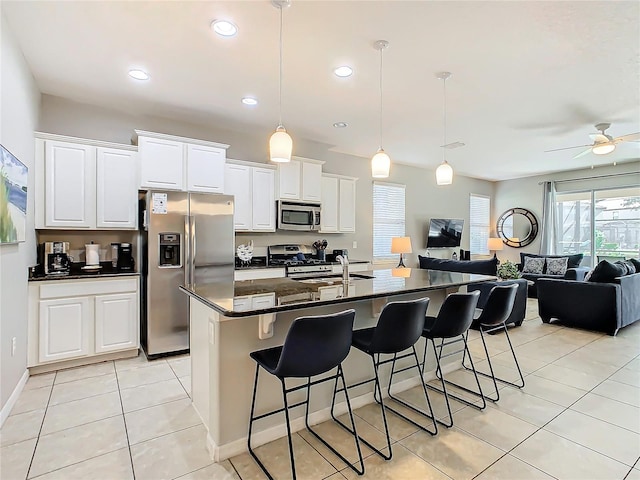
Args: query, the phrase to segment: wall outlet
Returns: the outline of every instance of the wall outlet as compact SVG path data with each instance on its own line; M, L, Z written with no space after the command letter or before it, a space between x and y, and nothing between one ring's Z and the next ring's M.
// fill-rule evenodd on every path
M355 249L357 248L357 241L353 241L352 244L352 248Z
M17 345L17 341L16 337L13 337L12 340L11 352L11 356L14 356L16 351Z

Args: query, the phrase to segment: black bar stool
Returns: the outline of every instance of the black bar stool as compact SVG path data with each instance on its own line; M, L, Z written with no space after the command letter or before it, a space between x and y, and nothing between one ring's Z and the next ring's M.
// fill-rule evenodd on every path
M473 323L478 326L490 371L490 375L479 371L477 373L493 380L495 391L495 397L485 396L492 401L497 402L500 398L496 380L518 388L524 388L525 382L514 349L509 337L506 321L511 314L515 301L518 285L513 284L504 286L496 286L491 290L485 306L480 315L475 318ZM515 383L499 378L495 375L486 343L484 333L491 333L503 329L505 333L511 352L512 356L520 377L520 383ZM463 357L463 366L467 369L471 369L465 365L466 351Z
M447 296L436 317L427 316L424 329L422 335L426 340L422 368L424 374L429 339L433 345L436 361L436 375L441 383L441 389L425 383L427 388L443 393L447 407L449 416L449 423L437 421L447 427L453 427L453 418L449 401L449 396L465 404L481 410L487 406L473 362L468 350L466 335L471 324L480 293L478 290L470 293L454 293ZM468 354L478 389L478 392L445 379L441 367L440 359L461 353L462 351ZM449 384L480 397L483 405L478 405L447 391L446 384ZM461 341L464 345L463 349L443 354L443 348ZM435 339L441 339L440 345L436 346Z
M292 477L296 480L296 475L289 414L289 409L305 405L305 427L328 448L340 458L359 475L364 474L364 465L341 363L347 356L350 350L355 313L353 309L331 315L300 317L293 321L283 345L250 353L251 358L256 361L256 370L253 393L248 438L248 450L269 479L274 479L251 448L251 435L254 421L282 412L285 412ZM310 427L308 422L310 387L331 380L335 380L331 415L335 418L333 411L338 380L341 379L353 430L338 422L354 436L360 464L359 470L315 432ZM284 407L254 417L258 378L260 367L281 380ZM287 394L305 388L307 389L306 401L288 406ZM286 389L285 378L307 378L307 383ZM336 374L311 382L311 377L325 373L337 367Z
M349 389L375 381L374 392L374 397L381 409L389 453L388 457L363 438L359 437L362 442L386 460L390 460L392 456L391 441L385 411L390 410L419 428L433 435L437 435L437 426L427 391L422 381L424 394L430 415L424 412L418 412L432 419L434 429L430 430L414 421L390 407L384 404L379 376L379 366L390 362L395 362L397 354L411 347L412 353L405 356L413 356L418 374L421 374L420 364L415 350L415 344L420 338L424 325L424 321L429 299L425 298L419 300L391 302L386 304L381 312L376 327L367 328L354 331L352 345L370 356L373 364L374 378L350 385ZM393 358L380 361L380 354L394 354ZM343 428L349 428L343 424Z

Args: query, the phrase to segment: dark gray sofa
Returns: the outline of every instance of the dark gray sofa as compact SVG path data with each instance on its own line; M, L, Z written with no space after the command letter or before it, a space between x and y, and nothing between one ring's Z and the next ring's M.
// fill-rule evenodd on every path
M496 275L498 262L497 258L486 260L477 260L463 261L425 257L419 256L420 268L434 270L489 275ZM468 291L480 290L480 297L478 301L478 308L484 308L490 292L493 287L497 285L506 285L517 282L518 286L513 310L506 323L513 323L517 326L521 325L524 319L526 311L527 295L527 281L522 279L517 280L484 282L467 286Z
M568 263L565 275L551 275L546 272L546 263L542 274L522 273L522 278L532 281L534 283L528 287L528 294L530 298L538 298L537 290L538 280L545 278L560 279L578 281L584 280L585 276L589 271L589 267L580 267L583 258L583 254L552 255L542 255L530 253L520 253L521 262L518 265L518 270L522 272L526 257L543 258L557 258L568 257Z
M640 320L640 273L615 278L612 282L605 283L565 280L542 278L538 280L538 295L539 315L544 323L548 323L553 319L557 319L565 323L588 329L602 331L615 336L620 328Z

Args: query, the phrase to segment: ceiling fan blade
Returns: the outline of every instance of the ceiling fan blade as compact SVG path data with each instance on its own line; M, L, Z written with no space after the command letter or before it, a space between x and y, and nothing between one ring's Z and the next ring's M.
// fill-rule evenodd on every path
M557 151L561 151L565 150L579 148L590 147L593 145L581 145L579 146L567 147L563 148L555 149L544 151L544 153L554 152Z
M629 134L618 137L613 140L617 143L621 142L634 141L640 140L640 132L636 132L636 133Z
M589 136L594 143L598 143L609 142L610 140L606 135L600 134L590 134Z
M589 147L588 149L574 156L573 159L576 159L586 155L592 151L591 147L590 149Z

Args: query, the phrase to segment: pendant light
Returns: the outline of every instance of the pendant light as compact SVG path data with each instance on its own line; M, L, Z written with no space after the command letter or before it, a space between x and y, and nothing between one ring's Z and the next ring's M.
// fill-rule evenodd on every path
M293 144L292 139L282 124L282 71L283 57L282 53L283 47L283 9L290 6L290 0L272 0L272 5L280 10L280 25L279 48L279 123L275 131L271 136L269 142L269 149L270 161L277 163L283 163L290 162L291 158Z
M443 130L444 140L442 148L443 148L443 161L436 170L436 177L437 185L448 185L452 184L453 176L453 169L448 163L446 159L447 142L446 138L446 80L451 77L451 72L441 72L435 75L439 79L443 81Z
M379 148L377 152L373 157L371 161L372 175L373 178L386 178L389 176L390 164L391 163L390 158L385 152L382 146L383 97L383 51L389 46L389 42L385 40L379 40L374 43L375 48L380 51L380 105Z

